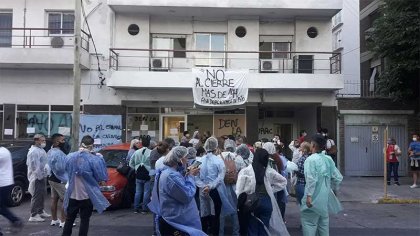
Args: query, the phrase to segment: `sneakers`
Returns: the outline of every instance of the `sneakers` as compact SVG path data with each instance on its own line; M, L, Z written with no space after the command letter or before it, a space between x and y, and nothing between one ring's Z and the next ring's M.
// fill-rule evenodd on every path
M47 213L44 211L42 211L44 212L39 215L43 218L47 218L52 216L51 215Z
M36 214L35 216L31 216L29 219L29 222L43 222L46 220L42 218L40 214Z
M394 185L400 186L400 183L399 182L395 182Z
M415 167L419 167L419 164L417 159L415 162Z
M65 224L65 222L60 222L59 225L60 228L64 228ZM73 227L76 226L76 223L73 223Z
M136 214L141 212L140 209L135 209L134 213Z
M417 184L414 184L409 187L411 188L414 189L412 188L417 188Z
M414 166L414 161L415 160L411 159L410 166Z
M53 226L59 225L61 223L60 220L52 220L50 225Z

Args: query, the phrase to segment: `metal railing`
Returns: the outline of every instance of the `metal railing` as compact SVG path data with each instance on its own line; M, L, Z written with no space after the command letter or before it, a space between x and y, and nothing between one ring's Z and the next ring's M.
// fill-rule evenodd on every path
M376 82L372 81L364 80L362 81L344 81L344 89L340 90L337 94L337 97L369 97L374 98L385 97L377 92Z
M302 73L325 74L341 74L341 57L340 53L326 52L301 52L279 51L217 51L195 50L178 50L156 49L111 48L110 51L109 67L114 70L160 71L189 71L195 67L219 67L231 70L249 70L250 72L269 73Z
M73 29L53 28L0 28L0 48L4 47L15 48L57 48L74 47L74 33ZM81 33L81 46L84 50L89 52L89 46L91 35L86 32L82 30Z

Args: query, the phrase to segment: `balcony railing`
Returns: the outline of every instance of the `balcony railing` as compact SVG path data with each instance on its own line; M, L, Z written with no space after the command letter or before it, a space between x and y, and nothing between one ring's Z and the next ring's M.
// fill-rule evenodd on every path
M110 54L109 67L114 70L158 71L162 71L166 72L189 71L195 67L219 67L231 70L247 70L251 72L264 73L299 73L322 74L341 74L341 54L330 52L301 52L279 51L216 51L194 50L178 50L156 49L139 49L117 48L110 48Z
M344 89L340 90L337 94L337 97L370 97L374 98L383 97L385 96L381 95L377 92L376 83L372 81L364 80L362 81L354 81L356 82L350 81L344 81Z
M13 48L59 48L74 47L74 34L73 29L69 29L43 28L0 28L0 48L4 47ZM82 30L81 33L81 46L84 50L89 51L89 44L91 36L86 32Z

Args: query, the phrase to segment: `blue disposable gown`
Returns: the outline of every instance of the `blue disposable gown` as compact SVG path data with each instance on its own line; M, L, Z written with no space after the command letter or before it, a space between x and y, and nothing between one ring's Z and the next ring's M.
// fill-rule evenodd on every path
M52 148L48 151L47 155L48 159L48 165L50 166L51 170L56 177L63 183L67 183L68 181L68 174L65 169L66 167L66 163L67 155L59 148Z
M305 192L303 199L302 197L301 211L312 211L318 215L326 217L330 213L338 213L341 209L341 205L331 190L337 190L339 185L342 181L343 177L335 165L331 157L322 153L314 153L305 160L304 167L305 181L306 179ZM306 202L307 195L312 196L312 207L308 209Z
M200 173L195 179L196 186L202 189L207 186L212 190L215 189L218 191L222 203L221 216L223 217L237 212L236 208L229 199L224 181L225 173L226 172L224 163L221 157L216 156L212 153L208 153L208 154L200 159L202 163L200 166ZM212 214L212 209L208 209L212 206L208 201L211 201L211 198L208 197L204 198L200 198L200 206L201 216L204 217Z
M166 167L162 169L157 170L156 179L152 194L152 201L147 205L152 212L161 217L170 225L179 230L195 236L207 235L202 230L200 218L194 196L195 196L196 189L194 181L191 176L184 177L181 173L172 168Z
M100 213L101 213L110 205L106 198L105 198L100 190L98 183L104 181L108 181L108 176L106 166L103 157L84 151L79 151L68 154L66 165L66 170L69 176L69 185L65 195L64 204L65 209L67 210L69 199L74 189L74 180L76 175L80 176L86 188L87 193L95 209Z

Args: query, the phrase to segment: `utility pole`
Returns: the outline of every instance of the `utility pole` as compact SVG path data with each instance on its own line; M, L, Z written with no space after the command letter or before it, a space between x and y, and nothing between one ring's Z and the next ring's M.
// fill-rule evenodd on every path
M73 77L74 90L73 95L73 103L72 126L72 132L71 136L72 146L72 151L77 151L79 144L79 134L80 112L81 90L81 81L80 58L81 36L81 6L82 0L75 0L75 12L74 17L75 15L74 28L74 54Z

